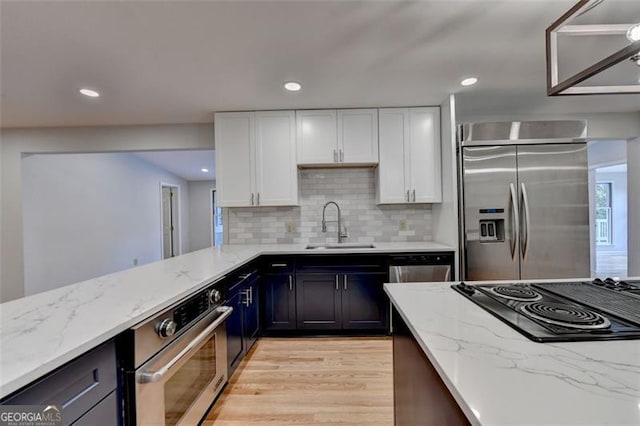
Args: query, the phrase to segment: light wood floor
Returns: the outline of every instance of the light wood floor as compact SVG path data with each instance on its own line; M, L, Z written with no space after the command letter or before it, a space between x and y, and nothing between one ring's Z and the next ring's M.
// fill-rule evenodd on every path
M393 424L392 349L392 340L388 338L261 338L231 378L230 382L203 424L208 426L271 425L345 425L389 426Z

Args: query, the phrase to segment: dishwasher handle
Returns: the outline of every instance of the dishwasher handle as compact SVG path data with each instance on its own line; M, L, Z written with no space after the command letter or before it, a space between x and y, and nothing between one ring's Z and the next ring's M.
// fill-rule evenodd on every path
M391 265L389 271L389 281L393 283L414 282L442 282L451 281L452 277L452 267L448 264L441 264L439 265Z

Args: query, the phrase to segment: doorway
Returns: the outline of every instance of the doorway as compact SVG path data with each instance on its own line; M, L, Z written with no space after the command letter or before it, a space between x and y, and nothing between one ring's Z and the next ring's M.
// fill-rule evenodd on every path
M218 206L217 201L216 195L216 191L214 188L211 192L211 201L212 223L212 246L221 246L223 243L223 212L222 208Z
M628 275L628 262L629 258L628 235L629 214L628 209L628 178L627 167L628 163L627 150L627 142L623 140L602 140L588 142L589 161L589 180L592 266L592 275L600 277L624 277Z
M600 276L622 277L627 276L628 250L627 243L627 226L628 222L627 201L627 164L618 164L610 166L596 168L595 209L596 224L595 228L596 240L596 273Z
M179 186L169 184L161 183L161 196L162 236L161 240L162 244L162 259L174 257L180 254L180 231L179 204L180 200L179 193Z

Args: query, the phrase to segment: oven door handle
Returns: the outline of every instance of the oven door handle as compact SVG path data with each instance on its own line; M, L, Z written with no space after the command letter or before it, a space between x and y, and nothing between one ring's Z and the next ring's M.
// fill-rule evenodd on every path
M152 383L160 381L170 370L177 363L196 347L202 343L217 328L230 316L233 311L232 307L223 306L217 309L224 311L217 319L208 326L197 336L181 351L161 368L154 372L145 372L143 371L136 373L136 381L141 384L148 383Z

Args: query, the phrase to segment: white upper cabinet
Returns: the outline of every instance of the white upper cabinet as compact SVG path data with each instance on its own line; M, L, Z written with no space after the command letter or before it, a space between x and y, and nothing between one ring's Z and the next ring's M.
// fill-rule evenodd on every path
M254 191L254 173L255 165L254 161L255 129L255 117L254 113L239 112L241 113L216 113L214 124L215 137L216 187L218 203L221 207L242 207L251 206L251 195Z
M413 203L441 203L440 113L438 107L426 107L424 108L391 108L379 110L379 137L380 157L377 172L377 203L382 204Z
M297 111L298 159L298 165L334 165L341 166L369 164L374 165L378 163L378 120L377 109L352 109L348 110L331 110Z
M298 164L304 165L321 164L332 164L337 162L337 139L336 110L304 110L300 111L296 111L296 116Z
M219 206L224 207L277 206L298 205L298 194L295 133L295 113L290 111L216 113L215 120L216 185L218 194Z
M298 185L296 159L296 144L295 115L294 111L269 111L267 112L256 112L256 138L255 142L256 150L256 188L258 205L264 206L298 205Z
M377 169L377 193L378 203L402 203L407 202L407 193L405 162L405 141L404 133L408 126L408 114L406 109L379 109L379 134L380 162Z
M339 160L341 163L352 164L378 164L378 113L377 109L349 109L349 110L337 110L337 128Z
M441 149L440 126L440 115L439 107L409 109L409 166L410 176L409 185L412 190L411 201L422 203L436 203L442 201L441 186Z

